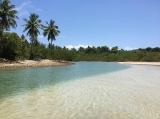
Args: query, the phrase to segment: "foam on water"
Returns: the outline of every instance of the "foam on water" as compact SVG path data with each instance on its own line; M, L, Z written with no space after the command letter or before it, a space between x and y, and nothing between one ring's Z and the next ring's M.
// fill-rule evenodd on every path
M22 95L17 95L11 99L7 99L1 102L0 103L0 117L3 119L8 119L12 118L19 119L49 119L53 118L58 119L159 119L160 117L160 67L152 66L141 66L135 65L131 68L116 72L107 74L103 74L86 78L69 81L64 83L60 83L53 86L49 86L38 90L33 90Z

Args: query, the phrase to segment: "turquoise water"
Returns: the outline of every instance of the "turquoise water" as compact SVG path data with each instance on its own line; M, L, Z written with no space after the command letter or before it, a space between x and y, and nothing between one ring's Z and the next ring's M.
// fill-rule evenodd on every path
M155 66L141 65L124 65L115 63L97 62L77 62L75 65L59 67L30 68L23 69L3 70L0 71L0 119L59 119L160 119L160 67Z
M124 69L129 68L129 66L115 63L97 62L76 62L75 64L70 66L50 67L32 68L20 69L0 70L0 100L5 98L20 94L24 94L23 93L28 91L37 89L42 88L47 86L52 85L54 86L55 84L62 83L69 81L75 80L80 78L93 76L96 75L100 75L100 74L113 72Z

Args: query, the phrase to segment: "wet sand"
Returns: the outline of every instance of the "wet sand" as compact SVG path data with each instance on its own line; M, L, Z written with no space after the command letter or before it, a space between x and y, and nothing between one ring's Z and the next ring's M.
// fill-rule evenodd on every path
M47 60L34 61L36 60L24 60L20 61L8 62L4 63L6 62L0 63L0 67L1 69L6 68L17 68L32 67L38 67L53 66L60 66L71 65L72 63L71 62L63 61L50 60L46 59Z
M158 67L147 65L134 65L130 68L112 73L99 75L91 77L83 78L70 81L52 86L47 87L42 89L31 91L27 93L13 97L4 101L0 101L0 117L3 119L8 119L12 118L19 119L43 119L47 118L49 119L53 118L58 119L159 119L160 117L160 71L160 67Z

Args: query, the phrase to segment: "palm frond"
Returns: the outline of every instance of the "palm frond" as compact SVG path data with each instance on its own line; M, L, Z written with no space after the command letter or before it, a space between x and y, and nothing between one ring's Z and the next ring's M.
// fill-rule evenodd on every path
M61 32L58 30L58 26L53 25L55 24L55 20L54 22L51 18L50 23L46 22L47 26L44 26L44 29L43 34L45 38L47 35L48 42L50 39L52 43L53 40L57 40L56 39L55 37L59 35L58 34Z
M21 25L25 27L24 28L23 32L26 32L27 30L27 35L31 37L31 39L37 39L37 38L40 33L39 29L42 29L43 27L42 23L41 25L41 21L42 20L38 19L39 17L37 14L33 13L31 13L29 17L29 19L24 18L23 20L27 23L25 24Z
M10 5L10 0L3 0L2 2L1 0L0 9L0 13L1 23L2 29L6 30L4 29L9 30L11 25L12 28L16 28L17 26L15 19L18 19L17 15L16 17L17 12L15 9L14 11L15 5Z

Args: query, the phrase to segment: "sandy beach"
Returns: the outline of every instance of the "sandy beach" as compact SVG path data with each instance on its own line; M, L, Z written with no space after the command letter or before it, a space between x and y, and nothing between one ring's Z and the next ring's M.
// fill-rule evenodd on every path
M37 61L33 60L24 60L20 61L8 62L0 62L0 66L1 70L3 68L18 68L33 67L38 67L53 66L61 66L70 65L73 63L65 61L61 61L51 60L46 59L44 60Z
M149 65L160 66L160 62L117 62L121 64L126 64L139 65Z

